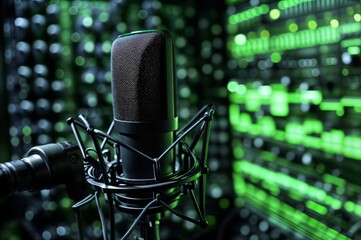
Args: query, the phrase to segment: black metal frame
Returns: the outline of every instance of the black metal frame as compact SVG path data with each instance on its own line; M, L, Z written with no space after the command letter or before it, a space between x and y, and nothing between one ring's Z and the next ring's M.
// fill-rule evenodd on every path
M114 125L113 121L106 133L92 127L83 115L79 116L81 122L71 118L66 121L70 126L78 143L84 161L85 171L88 183L94 187L94 192L84 199L73 205L76 216L78 228L78 236L79 240L83 239L82 224L80 214L80 208L94 200L96 201L99 217L101 222L104 240L108 240L108 233L106 223L99 202L99 194L104 193L109 210L110 239L115 240L115 228L114 207L116 207L121 211L138 215L131 226L121 239L126 239L134 229L136 225L144 221L152 221L151 228L147 227L150 224L141 224L142 228L141 234L142 239L159 239L159 228L160 214L167 210L179 217L205 228L208 224L205 220L205 204L206 176L209 171L207 167L207 158L211 123L215 110L213 105L210 104L203 107L183 128L176 132L176 140L157 158L152 158L111 136ZM121 166L120 151L119 145L123 147L135 152L140 155L153 162L154 181L150 181L135 183L130 183L124 179L119 171L119 166ZM165 155L173 149L178 149L178 157L181 162L181 168L171 176L165 179L160 178L159 174L159 161ZM198 219L193 219L174 210L181 195L189 195L198 214ZM135 194L145 192L151 192L153 196L151 200L145 203L143 199L140 203L136 202L130 207L123 204L123 196L129 194ZM79 132L79 128L86 131L93 142L93 148L86 148L83 140ZM168 199L164 199L160 193L170 189L177 189L175 194ZM196 156L195 147L200 140L202 140L202 145L200 156ZM185 139L189 134L197 129L190 144L185 143ZM110 156L109 149L104 149L109 144L114 151L114 160L110 161ZM194 190L196 189L196 182L198 182L199 188L199 195L197 200ZM89 154L94 151L97 156L97 160Z

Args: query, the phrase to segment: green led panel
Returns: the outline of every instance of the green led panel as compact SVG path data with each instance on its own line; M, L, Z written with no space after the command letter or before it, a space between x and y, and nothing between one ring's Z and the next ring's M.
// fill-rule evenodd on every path
M361 238L356 226L361 216L361 180L357 169L361 169L361 42L361 3L353 1L284 0L275 2L269 1L228 1L229 11L227 19L227 51L230 57L228 64L229 74L227 88L229 103L229 120L233 134L232 142L234 187L237 197L235 204L241 208L245 208L249 205L261 212L262 219L294 239L356 239ZM252 233L263 237L261 229Z

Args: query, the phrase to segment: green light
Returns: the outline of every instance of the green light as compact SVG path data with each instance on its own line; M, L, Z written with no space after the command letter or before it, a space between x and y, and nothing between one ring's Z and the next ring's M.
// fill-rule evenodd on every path
M262 159L268 161L272 162L276 160L276 158L274 154L272 152L262 151L261 154ZM268 116L263 117L265 118Z
M361 206L358 204L355 205L355 210L354 211L356 215L361 216Z
M283 0L278 3L278 8L282 10L284 10L288 8L292 7L305 2L309 2L313 0Z
M335 129L328 132L323 132L321 135L322 143L323 143L322 147L324 151L331 153L341 154L343 149L344 132L340 130L335 130Z
M237 91L236 89L237 94L242 95L246 93L247 91L247 87L245 85L241 84L239 86L238 84Z
M61 121L60 121L58 122L54 125L54 127L56 132L64 132L68 127L69 126L65 123Z
M259 95L263 97L267 97L271 95L272 91L272 90L271 86L267 85L263 85L265 86L260 86L258 89L258 91Z
M233 154L235 158L239 159L243 157L244 155L244 153L243 148L239 147L234 147L233 150Z
M344 109L338 109L337 111L336 109L336 114L338 117L342 117L345 113Z
M236 105L234 105L230 107L230 121L232 125L235 130L241 132L245 132L249 131L252 126L253 126L252 121L252 120L249 114L245 113L239 113L239 107Z
M297 32L298 30L298 25L295 23L291 23L291 25L290 23L288 27L290 32Z
M75 61L76 65L81 66L83 66L85 63L85 58L81 56L77 56L75 59Z
M272 9L270 12L270 18L274 20L278 19L280 17L281 13L279 9Z
M83 25L86 27L90 27L93 23L93 21L91 17L87 16L88 17L84 17L83 21Z
M323 176L323 180L330 183L338 186L343 187L345 186L346 182L344 179L338 177L325 173Z
M117 30L121 33L123 33L127 31L127 24L126 26L125 22L122 21L118 23L116 27Z
M282 58L280 53L279 52L275 52L271 54L271 61L274 63L278 63L280 62Z
M102 45L102 51L105 53L110 53L112 44L110 41L105 41Z
M72 201L68 198L64 198L66 197L62 198L60 202L60 206L65 209L67 209L71 207L72 205Z
M32 129L28 126L24 126L26 127L23 127L22 131L23 135L28 136L30 136L32 132Z
M105 97L105 101L108 103L112 104L113 101L112 100L113 98L112 93L108 93Z
M355 112L360 113L361 113L361 107L356 107L354 108Z
M361 107L361 98L355 97L343 97L341 100L342 105L346 107Z
M356 46L352 46L354 47L349 47L347 50L347 52L351 55L359 55L361 52L360 47Z
M261 118L258 123L263 134L267 136L272 136L274 135L276 130L276 126L274 121L272 117L268 116L265 116Z
M243 34L238 34L234 37L236 38L234 39L236 44L240 45L244 45L247 41L247 39L245 35Z
M312 20L308 21L308 28L312 30L313 30L317 28L317 22L315 20Z
M339 27L339 23L337 19L333 19L330 21L330 25L334 28L335 28Z
M72 15L76 15L78 12L78 8L74 6L71 6L69 9L69 14Z
M335 210L338 210L342 208L342 201L334 198L333 200L332 198L331 204L331 208Z
M260 6L260 11L259 12L263 14L269 13L268 12L269 10L269 6L266 4L264 4Z
M359 160L361 160L361 150L359 146L361 146L361 138L357 136L345 136L343 146L344 147L343 152L344 150L343 154L347 157Z
M253 56L259 54L274 52L281 52L294 49L310 47L327 44L336 43L340 41L342 34L348 34L358 32L361 30L361 24L357 23L350 23L342 25L338 28L336 28L329 26L320 27L313 30L306 30L298 31L298 26L294 22L289 25L290 31L294 31L296 32L285 33L266 38L263 37L257 38L257 34L253 32L249 32L247 35L247 42L240 46L235 44L227 46L234 58L240 57Z
M257 38L257 34L253 31L251 31L247 33L247 37L248 39L252 39Z
M285 129L287 140L290 143L294 144L298 144L302 143L305 135L303 127L301 124L295 122L291 122L286 125Z
M228 21L229 24L234 24L241 23L248 20L252 19L264 14L267 14L269 10L269 6L265 4L261 5L253 8L251 8L242 12L237 13L229 16Z
M263 38L269 38L270 36L270 32L267 30L265 29L260 32L260 36Z
M262 183L262 187L265 189L269 190L272 194L276 196L279 195L280 191L280 188L275 185L274 184L267 181L263 181Z
M305 102L310 103L317 105L321 103L322 101L322 93L320 91L314 90L311 90L307 91L303 91L300 93L301 103Z
M307 201L306 202L306 207L322 215L326 215L328 211L326 207L319 204L313 201L309 200Z
M180 90L179 94L184 98L186 98L190 97L191 93L190 89L187 87L182 87Z
M99 19L103 22L107 22L109 18L109 14L107 12L103 12L99 15Z
M346 211L350 212L354 212L355 207L355 203L354 203L350 201L346 201L344 205Z
M341 71L343 76L348 76L349 74L349 70L347 68L343 68L342 71Z
M240 174L235 173L233 174L234 184L235 182L234 187L235 193L239 196L243 196L246 192L245 182L243 178L238 175Z
M353 33L361 31L361 24L359 23L347 23L349 24L344 24L340 26L341 29L340 30L341 34L346 34Z
M230 206L230 202L229 199L223 198L221 200L220 198L219 205L221 209L226 209Z
M71 48L68 46L64 46L62 50L63 55L66 56L70 56L71 52Z
M341 41L341 45L342 47L347 48L349 47L361 45L361 39L359 38L356 38L352 39L348 39Z
M246 109L249 111L256 111L260 109L261 103L260 98L257 91L252 89L247 91L246 102Z
M272 115L277 116L287 116L289 113L288 99L288 95L286 91L278 90L273 90L270 102L271 102L270 109Z
M85 82L90 84L94 82L95 81L95 77L94 74L87 72L89 73L86 73L84 78Z
M93 52L95 48L94 42L90 41L88 42L86 42L84 46L85 51L89 53Z
M354 20L357 22L361 22L361 14L354 14Z
M320 105L320 109L323 111L336 111L342 109L343 109L342 103L341 105L340 102L322 102Z

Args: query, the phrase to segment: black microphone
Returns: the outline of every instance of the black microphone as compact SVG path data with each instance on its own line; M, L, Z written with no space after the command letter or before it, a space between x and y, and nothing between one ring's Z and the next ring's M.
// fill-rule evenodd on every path
M7 196L17 192L26 191L36 191L45 189L49 189L61 184L65 184L67 192L73 200L78 201L85 197L86 185L83 161L81 156L79 147L74 143L66 141L67 142L56 143L52 143L34 147L29 150L26 157L22 159L0 164L0 197Z
M141 236L145 239L159 239L159 223L165 212L169 211L179 217L202 227L206 227L205 214L205 197L206 177L208 173L207 162L207 156L210 134L210 127L214 112L214 107L211 103L205 106L184 126L178 131L178 124L174 59L174 47L172 38L169 32L161 30L147 30L121 35L113 43L111 53L112 88L113 100L113 112L114 118L107 132L94 128L83 115L79 116L80 122L72 118L67 120L83 153L87 182L94 187L95 192L93 196L96 200L102 191L106 196L109 212L109 222L111 239L115 239L115 227L114 206L120 211L137 216L132 225L124 235L122 239L126 239L138 223L141 228ZM183 196L188 196L192 201L198 217L193 219L175 210ZM86 147L79 130L85 130L92 141L92 147ZM79 208L89 201L79 202ZM101 219L102 225L105 230L107 224ZM102 235L107 238L106 230ZM91 154L96 152L96 158ZM114 151L109 151L108 146ZM198 189L198 195L194 192Z
M113 43L111 54L112 87L113 99L114 127L116 131L120 133L120 140L132 147L153 158L159 157L173 142L175 138L175 131L178 126L178 121L176 107L174 65L174 49L172 39L168 31L150 30L129 33L118 37ZM170 150L159 162L159 172L154 172L154 166L153 162L126 148L121 147L122 166L125 179L132 181L153 181L158 177L165 179L174 173L175 150Z

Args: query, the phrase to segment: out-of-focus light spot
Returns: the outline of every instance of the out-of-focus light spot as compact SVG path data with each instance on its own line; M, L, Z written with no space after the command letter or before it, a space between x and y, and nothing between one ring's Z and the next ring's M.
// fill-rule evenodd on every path
M85 63L85 58L81 56L77 56L75 60L76 65L81 66L83 66Z
M336 28L339 26L339 21L336 19L332 19L330 22L331 27Z
M312 30L313 30L317 28L317 22L315 20L312 20L308 21L308 28Z
M275 52L271 54L271 60L273 63L277 63L281 61L282 58L280 53L276 52Z
M360 22L361 20L361 14L356 14L354 15L354 19L356 22Z
M260 36L264 38L269 38L270 36L270 34L268 30L265 29L260 32Z
M91 17L85 17L82 22L85 27L90 27L93 23L93 21Z
M345 68L343 68L342 71L342 75L344 76L348 76L349 74L349 70Z
M237 34L234 39L236 44L240 45L244 45L247 41L247 39L245 35L243 34Z
M290 32L297 32L298 30L298 25L295 23L291 23L291 25L290 23L288 27Z
M227 85L227 88L229 92L236 92L236 91L238 87L238 83L234 81L230 81Z
M274 20L278 19L280 17L281 13L279 9L272 9L270 12L270 18Z
M25 136L29 136L30 135L32 131L30 127L29 126L25 126L22 131Z

